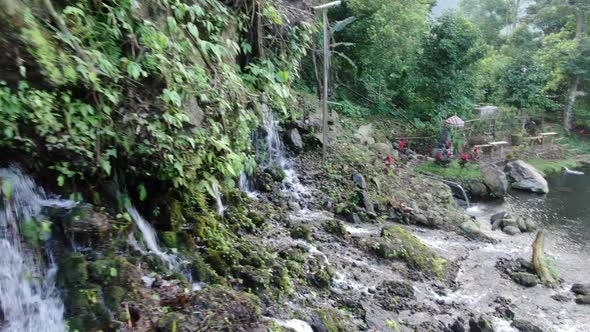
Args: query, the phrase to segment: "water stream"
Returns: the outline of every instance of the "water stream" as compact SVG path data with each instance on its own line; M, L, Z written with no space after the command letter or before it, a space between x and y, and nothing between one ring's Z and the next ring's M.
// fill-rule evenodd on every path
M73 201L49 198L42 188L38 187L31 178L24 175L16 168L10 169L0 169L0 177L2 184L2 207L0 214L0 331L37 332L65 332L64 313L64 306L54 283L55 275L57 271L50 252L46 253L49 269L40 261L32 248L22 241L19 229L25 224L45 220L45 211L49 208L71 209L77 204ZM48 239L49 233L44 235Z

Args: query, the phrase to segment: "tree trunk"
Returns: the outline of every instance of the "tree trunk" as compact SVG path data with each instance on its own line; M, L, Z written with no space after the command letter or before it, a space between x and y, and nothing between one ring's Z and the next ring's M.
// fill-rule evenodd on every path
M532 246L533 246L533 257L532 261L535 271L539 278L544 284L549 285L555 284L556 280L552 277L547 267L545 262L544 249L544 231L540 230L537 234Z
M568 97L564 111L564 128L568 134L571 132L572 126L573 115L577 97L585 94L583 91L577 91L580 84L580 78L574 73L570 83ZM582 42L582 39L586 29L586 17L584 12L582 9L577 8L575 9L576 23L576 33L575 38L577 47L579 53Z
M327 156L328 136L328 90L329 68L330 51L329 48L329 33L328 22L327 9L322 10L323 24L323 30L324 54L323 73L324 77L323 82L323 92L322 115L323 129L322 156L325 161Z

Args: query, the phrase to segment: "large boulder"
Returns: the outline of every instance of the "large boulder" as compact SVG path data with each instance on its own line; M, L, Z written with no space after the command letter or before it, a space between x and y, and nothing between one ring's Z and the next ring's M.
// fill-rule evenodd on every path
M352 175L352 181L361 189L366 189L367 187L366 182L362 174L356 173Z
M537 193L548 193L549 190L547 182L539 172L532 166L521 160L517 160L508 163L506 167L506 172L512 183L511 186L516 189L526 190Z
M373 129L372 124L367 124L369 125L360 126L356 132L355 132L354 136L360 144L364 144L371 145L375 143L375 139L372 137L373 131Z
M503 197L507 194L508 186L508 182L506 176L502 170L497 167L493 165L488 165L481 167L481 172L484 178L484 183L490 190L494 194L499 197Z
M505 226L503 229L502 228L503 232L509 235L515 235L521 233L518 227L512 226Z
M385 143L374 143L372 147L375 153L382 158L384 158L387 156L392 155L393 148L391 144Z
M288 142L291 147L296 151L301 151L303 148L303 141L301 136L297 128L292 128L287 131Z
M533 287L537 285L538 284L538 280L536 276L530 273L524 272L513 272L511 276L512 279L519 284L524 286L527 287Z

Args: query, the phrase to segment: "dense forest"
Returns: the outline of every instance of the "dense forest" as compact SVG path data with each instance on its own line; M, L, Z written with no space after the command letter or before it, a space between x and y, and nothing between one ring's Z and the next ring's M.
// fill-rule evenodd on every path
M0 331L346 331L456 331L466 323L474 331L487 331L491 321L467 306L433 308L443 300L425 300L416 289L455 290L460 263L428 247L405 226L419 225L483 243L496 243L455 202L447 185L456 182L412 169L420 161L428 162L436 139L408 147L402 137L436 137L444 120L454 115L471 120L475 106L497 105L503 118L527 117L540 119L568 141L583 141L590 126L590 4L587 0L466 0L438 5L434 0L346 0L328 9L315 10L317 0L79 0L0 0L0 168L0 231L4 255L0 267ZM459 171L465 204L478 183L489 199L507 194L493 189L466 153ZM435 317L444 311L449 320L420 321L415 315L401 318L407 310ZM525 148L515 147L502 163L528 154ZM380 286L361 287L344 277L350 274L356 282L375 279ZM322 123L320 103L325 99L330 111ZM558 149L550 151L555 160L570 157ZM532 232L524 217L520 221L522 233ZM498 263L508 273L525 273ZM357 297L342 292L364 289ZM328 156L319 157L322 145L328 148ZM368 230L355 229L359 224L370 225ZM329 63L325 63L325 45L329 51Z

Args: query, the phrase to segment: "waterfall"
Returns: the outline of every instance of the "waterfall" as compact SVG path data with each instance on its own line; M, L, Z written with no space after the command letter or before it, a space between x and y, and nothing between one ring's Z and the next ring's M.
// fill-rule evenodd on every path
M221 197L221 193L218 185L215 181L211 187L212 192L216 201L216 212L217 212L219 216L223 217L224 215L225 208Z
M169 269L176 272L180 272L180 261L178 257L172 254L170 254L161 249L158 242L156 232L152 226L142 217L134 207L129 204L126 204L127 211L142 235L143 240L142 243L138 242L133 233L130 234L129 241L131 245L137 249L143 254L153 254L159 258L167 265Z
M65 332L64 313L64 307L54 283L55 275L57 269L49 252L48 257L50 268L46 270L35 259L34 251L25 243L21 241L19 229L22 225L44 219L43 211L47 208L56 208L71 209L77 204L73 201L48 198L42 188L36 186L35 182L29 177L25 176L17 168L0 169L0 182L2 182L2 192L3 204L0 213L0 331L39 332Z
M250 197L252 198L256 198L258 196L254 189L254 186L250 177L246 172L242 172L240 175L238 185L239 189Z
M264 167L269 167L273 166L282 169L285 175L283 191L287 193L295 199L299 200L301 194L305 192L305 188L300 183L295 170L290 159L288 157L279 133L280 128L279 124L279 120L275 113L270 110L267 105L263 104L262 107L262 123L265 133L266 151L268 155Z

